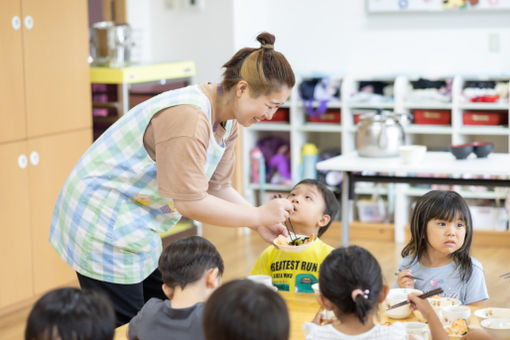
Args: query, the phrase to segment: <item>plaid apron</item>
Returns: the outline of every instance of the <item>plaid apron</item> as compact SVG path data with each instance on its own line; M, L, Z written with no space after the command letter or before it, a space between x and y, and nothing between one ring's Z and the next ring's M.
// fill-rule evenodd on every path
M175 209L174 202L170 199L159 196L156 175L156 164L149 156L143 145L143 135L153 115L161 110L172 106L186 104L193 105L201 109L207 116L211 124L211 135L207 152L207 160L204 171L209 180L212 176L225 150L225 142L231 131L232 121L227 122L225 135L220 145L215 140L212 129L210 101L195 85L184 88L165 92L134 107L113 125L86 151L72 171L59 195L53 214L49 240L58 253L74 270L87 277L102 281L123 284L131 284L141 282L157 268L162 245L159 233L169 231L182 217Z

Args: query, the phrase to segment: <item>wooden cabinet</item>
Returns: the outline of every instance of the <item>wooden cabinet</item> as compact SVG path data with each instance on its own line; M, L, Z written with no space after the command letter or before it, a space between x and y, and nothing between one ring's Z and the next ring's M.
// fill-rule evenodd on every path
M28 169L28 160L26 154L26 141L13 143L0 144L0 159L2 165L0 169L0 188L2 188L2 195L0 195L0 202L2 221L0 225L1 236L0 241L0 270L2 277L0 284L0 308L28 298L32 295L32 265L30 223L29 206Z
M24 138L26 135L25 108L23 84L23 70L22 35L20 7L19 0L4 0L0 2L0 47L0 72L1 76L0 87L0 119L2 123L0 126L0 143L7 141Z
M56 286L70 282L76 278L75 272L61 259L48 241L53 209L59 193L67 177L76 163L91 143L92 138L91 129L86 129L29 140L27 152L30 161L29 174L29 189L31 220L31 236L34 241L32 247L33 278L34 294L40 294ZM37 165L32 164L33 157L39 160Z
M0 6L0 72L2 79L0 86L0 165L0 186L2 190L0 201L0 213L2 217L0 248L0 270L3 274L0 283L0 308L11 308L21 302L33 299L55 287L69 284L76 280L76 274L57 254L48 241L53 209L59 192L74 165L92 142L92 124L88 57L87 4L82 1L52 0L1 0Z
M87 2L83 1L49 0L22 0L23 28L23 52L24 58L27 125L27 137L38 136L80 128L91 127L90 102L90 80L88 64ZM29 27L32 20L32 28Z
M0 118L11 123L0 128L0 142L38 136L91 126L88 57L87 2L79 1L51 0L44 1L30 0L3 0L0 5L0 42L3 46L0 52L0 70L2 74L2 83L0 87Z

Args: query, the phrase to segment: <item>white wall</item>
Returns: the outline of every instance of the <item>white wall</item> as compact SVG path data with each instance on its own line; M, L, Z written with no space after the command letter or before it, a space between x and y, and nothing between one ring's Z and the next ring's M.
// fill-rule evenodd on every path
M151 6L150 8L151 1L127 0L127 19L132 29L133 39L136 43L132 50L132 62L146 62L153 61L151 43L152 32L151 19Z
M363 73L374 74L411 73L434 74L468 73L472 74L510 72L510 12L431 13L368 15L365 9L365 1L357 0L280 0L272 2L271 10L266 12L270 15L271 29L276 32L279 42L278 47L285 50L295 69L302 72L320 71L344 73ZM489 52L489 33L499 34L500 53Z
M260 44L256 40L256 36L261 32L269 30L271 16L267 14L267 9L270 8L271 0L246 1L244 0L233 0L233 46L235 51L245 47L260 47Z
M137 26L143 27L150 33L149 40L143 45L150 51L149 55L151 61L157 62L161 61L190 60L195 61L196 67L196 73L195 82L212 81L219 81L221 77L221 66L233 55L233 42L232 33L233 29L232 14L233 7L232 0L217 0L211 1L205 0L203 10L187 8L182 0L151 0L147 1L131 0L128 3L128 20L131 24L131 19L142 15L144 23ZM139 15L140 7L144 7Z
M364 0L205 0L205 10L167 9L164 4L182 0L152 0L148 1L130 0L130 2L150 2L150 15L147 24L151 33L151 57L156 60L192 59L197 65L197 81L218 81L221 75L221 66L238 49L247 46L259 46L254 37L260 32L266 30L276 35L276 49L284 53L297 73L325 72L343 74L347 73L383 75L405 73L430 75L459 73L470 74L484 74L510 73L510 12L430 13L382 14L366 14ZM496 34L499 38L499 52L489 52L489 34Z

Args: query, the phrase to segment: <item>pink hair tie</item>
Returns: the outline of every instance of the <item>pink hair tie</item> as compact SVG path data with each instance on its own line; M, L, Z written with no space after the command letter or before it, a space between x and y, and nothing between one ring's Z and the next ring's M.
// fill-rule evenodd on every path
M351 295L354 302L356 302L356 299L358 295L362 295L365 299L368 299L368 294L371 292L368 289L364 290L364 291L358 288L358 289L353 290Z

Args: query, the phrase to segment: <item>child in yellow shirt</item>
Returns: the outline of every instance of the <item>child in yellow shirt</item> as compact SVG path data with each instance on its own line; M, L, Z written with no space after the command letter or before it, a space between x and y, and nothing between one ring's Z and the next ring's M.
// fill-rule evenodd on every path
M334 194L322 183L314 179L305 179L295 185L287 197L293 205L293 211L289 218L296 234L303 235L313 234L317 236L309 247L298 253L291 253L285 252L272 246L267 247L258 259L251 271L252 275L271 275L273 285L282 291L289 291L313 293L312 284L318 282L318 276L320 265L333 248L322 241L318 238L328 229L338 210L338 202Z

